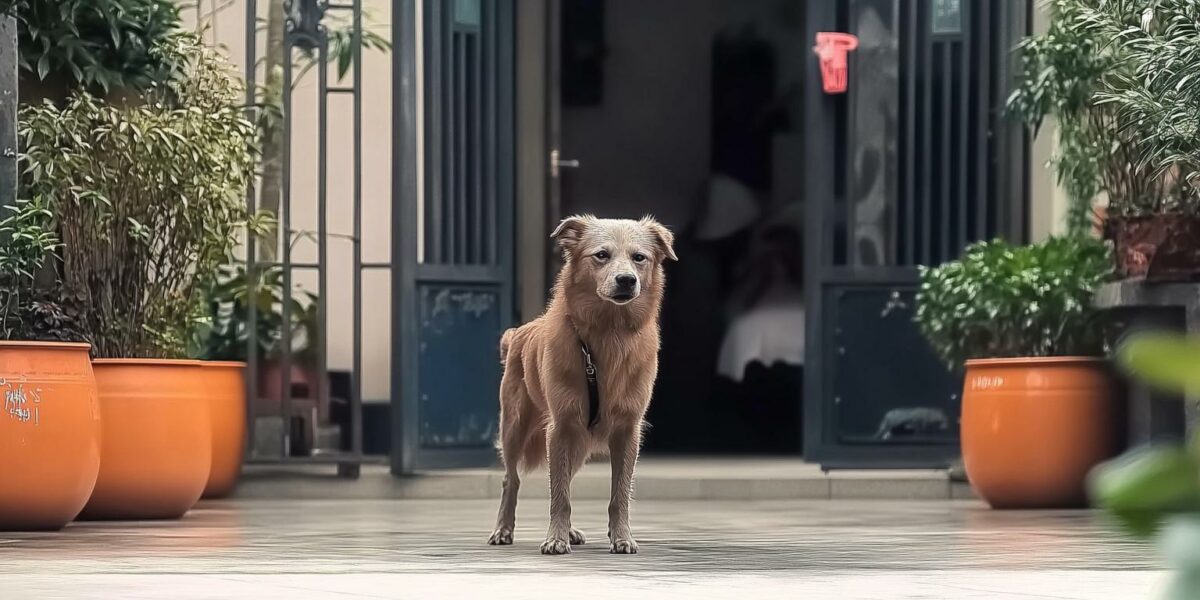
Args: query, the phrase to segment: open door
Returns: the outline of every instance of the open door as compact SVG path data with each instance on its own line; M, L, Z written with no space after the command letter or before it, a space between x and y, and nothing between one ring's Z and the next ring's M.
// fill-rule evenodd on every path
M398 66L397 103L418 104L396 114L399 128L408 122L413 130L396 132L413 147L399 149L397 216L393 236L398 258L394 336L393 402L400 405L393 418L393 472L442 467L488 465L496 461L493 440L497 430L497 394L501 373L498 352L499 335L513 323L514 305L513 0L417 0L396 3L398 9L406 5L416 14L396 14L400 39L405 40L404 18L411 18L409 46L398 45L396 55L419 49L408 73Z
M811 349L805 385L805 458L826 467L944 467L958 455L961 375L946 371L912 323L919 265L935 265L955 258L970 241L1000 237L1024 239L1025 161L1023 131L1002 116L1008 91L1010 48L1024 30L1027 3L1002 0L844 0L807 3L809 40L821 32L845 32L858 36L858 48L850 53L846 93L825 94L817 54L810 56L805 101L807 211L806 215L807 347Z

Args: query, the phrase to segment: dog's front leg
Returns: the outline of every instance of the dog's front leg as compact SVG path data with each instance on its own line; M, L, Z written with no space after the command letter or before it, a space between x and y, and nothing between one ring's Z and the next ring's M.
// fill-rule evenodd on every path
M586 430L581 424L567 423L553 423L547 432L548 440L550 491L550 523L546 539L540 548L543 554L565 554L571 552L571 521L572 511L570 493L573 478L586 459L586 450L588 443Z
M629 524L629 509L633 491L633 479L635 466L639 451L641 426L638 422L631 427L618 427L611 433L609 441L612 472L610 505L609 506L609 528L610 552L617 554L637 554L639 545L633 538Z

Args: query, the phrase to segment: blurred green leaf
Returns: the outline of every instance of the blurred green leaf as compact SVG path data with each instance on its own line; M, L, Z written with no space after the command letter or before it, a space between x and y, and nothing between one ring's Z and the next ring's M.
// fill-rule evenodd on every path
M1135 449L1113 460L1097 466L1089 476L1089 491L1094 502L1108 510L1133 534L1144 537L1153 533L1166 515L1176 512L1200 510L1200 467L1193 456L1180 446L1155 446Z
M1200 339L1190 338L1180 334L1157 332L1148 332L1131 336L1118 347L1116 357L1119 365L1145 383L1167 390L1180 392L1193 388L1200 389Z

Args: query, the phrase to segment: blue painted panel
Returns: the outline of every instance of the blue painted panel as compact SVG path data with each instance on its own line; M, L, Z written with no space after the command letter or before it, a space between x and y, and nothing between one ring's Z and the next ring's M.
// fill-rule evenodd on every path
M420 444L429 448L466 448L490 446L497 431L498 407L498 389L501 373L498 345L502 322L499 299L499 288L494 286L429 283L419 285L420 317L418 382L420 414Z

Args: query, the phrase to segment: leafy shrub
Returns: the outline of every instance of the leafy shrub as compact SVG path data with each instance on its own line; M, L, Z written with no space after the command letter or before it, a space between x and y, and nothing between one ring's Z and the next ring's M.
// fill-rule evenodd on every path
M177 68L166 56L153 50L160 44L169 43L170 38L178 34L180 23L179 8L174 0L18 0L0 3L0 11L7 7L18 22L19 59L22 68L38 80L60 77L85 89L107 91L116 88L145 89L172 76Z
M962 259L934 268L922 267L916 319L924 335L943 359L953 366L968 359L1102 354L1105 335L1090 305L1092 295L1098 285L1110 277L1112 266L1109 249L1101 242L1086 236L1058 237L1036 245L1014 246L1002 241L982 242L968 247Z
M1050 15L1047 31L1024 38L1017 48L1021 64L1016 86L1008 101L1008 110L1023 120L1030 129L1037 131L1048 116L1054 118L1058 145L1051 162L1058 181L1070 200L1067 223L1076 234L1090 230L1093 203L1101 196L1107 199L1109 216L1136 216L1180 209L1186 202L1186 191L1171 173L1161 172L1144 164L1148 149L1145 136L1131 126L1127 117L1102 96L1121 86L1129 73L1128 47L1113 43L1113 35L1099 27L1085 25L1094 13L1095 0L1045 0L1041 5ZM1129 10L1113 12L1113 27L1136 27L1141 21L1142 11L1160 0L1123 0Z
M1172 174L1190 188L1190 202L1181 208L1190 212L1200 211L1200 197L1195 193L1200 184L1200 86L1196 86L1196 77L1200 70L1200 57L1196 41L1200 36L1200 4L1193 0L1107 0L1103 2L1090 2L1072 25L1096 37L1108 40L1109 46L1119 49L1125 69L1112 74L1112 84L1097 92L1097 101L1114 107L1123 125L1142 140L1143 153L1140 163L1159 172Z
M81 294L85 310L82 325L99 357L177 357L185 355L189 322L220 266L228 262L245 217L244 195L256 161L254 126L244 118L241 86L218 55L190 35L180 35L152 52L182 67L181 77L149 87L143 105L117 108L81 91L61 108L49 103L23 108L19 126L23 195L52 214L58 236L59 267L65 295Z

